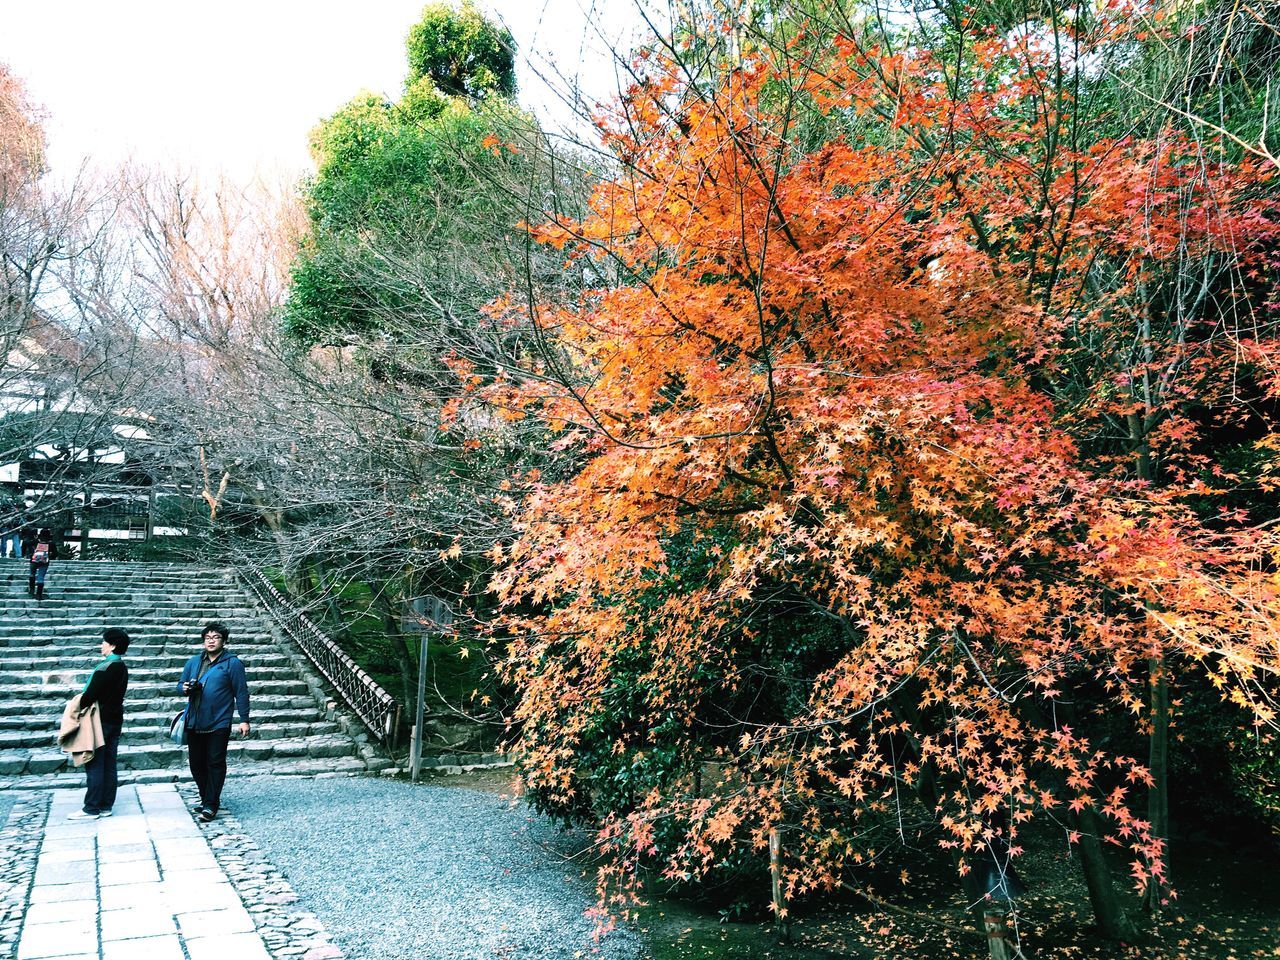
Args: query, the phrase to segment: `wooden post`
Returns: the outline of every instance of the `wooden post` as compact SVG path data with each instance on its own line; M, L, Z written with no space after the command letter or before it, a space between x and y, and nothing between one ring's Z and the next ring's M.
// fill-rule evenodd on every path
M1010 949L1009 934L1006 916L1001 908L993 904L989 904L984 910L984 926L988 941L991 960L1011 960L1016 955Z
M157 498L155 488L155 482L153 478L152 484L148 491L147 511L144 536L144 540L149 542L154 538L155 520L155 514L157 506Z
M790 943L790 925L789 906L786 895L786 889L783 882L781 866L782 852L781 830L778 826L770 829L769 840L770 871L771 879L771 900L775 917L775 923L781 943Z
M417 694L416 699L411 758L411 780L415 783L419 776L421 767L422 740L424 716L425 682L428 658L429 640L428 633L420 634Z

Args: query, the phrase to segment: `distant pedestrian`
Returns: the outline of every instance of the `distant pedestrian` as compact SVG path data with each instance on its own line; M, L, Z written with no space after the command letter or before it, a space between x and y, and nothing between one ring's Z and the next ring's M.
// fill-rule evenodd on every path
M92 758L85 764L87 787L82 809L69 815L68 819L80 820L110 817L117 793L118 777L117 763L119 742L123 726L123 706L128 683L128 670L123 658L130 643L129 633L119 628L109 628L103 631L101 646L102 660L95 668L79 698L80 715L85 716L91 707L97 705L103 743L94 750Z
M44 587L48 569L51 561L57 559L57 549L53 539L52 530L43 527L39 532L32 552L30 556L28 590L29 595L33 595L39 601L44 599Z
M11 557L16 558L21 556L21 520L17 515L9 517L9 524L5 529L0 545L0 553L7 558Z
M34 551L37 541L37 532L34 526L27 524L20 530L20 541L21 557L29 559Z
M201 630L203 652L193 656L184 667L178 690L188 698L185 721L190 771L199 791L200 801L194 810L203 822L213 821L218 811L227 770L227 754L234 714L238 714L240 736L247 737L250 730L250 702L244 666L236 656L225 649L230 636L229 628L220 622L210 622Z

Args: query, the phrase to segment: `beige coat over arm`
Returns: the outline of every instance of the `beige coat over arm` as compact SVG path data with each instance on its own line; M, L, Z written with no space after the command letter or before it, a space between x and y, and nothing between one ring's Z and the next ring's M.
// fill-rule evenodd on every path
M95 751L103 746L105 742L97 703L91 705L83 715L80 706L81 694L76 694L65 706L60 723L58 742L62 751L71 755L73 765L79 767L90 761L93 757Z

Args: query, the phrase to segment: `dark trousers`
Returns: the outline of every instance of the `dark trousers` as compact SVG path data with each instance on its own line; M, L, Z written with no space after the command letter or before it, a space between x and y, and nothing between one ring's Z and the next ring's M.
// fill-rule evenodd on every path
M219 809L221 794L227 771L227 750L231 732L229 728L205 732L188 731L188 755L190 771L199 791L202 805L215 812Z
M122 729L121 725L103 723L102 727L105 743L101 748L95 751L93 757L85 766L87 785L83 809L87 813L98 813L112 809L117 795L118 777L117 765L118 747Z
M29 569L28 593L33 595L42 596L49 563L40 564L30 563Z

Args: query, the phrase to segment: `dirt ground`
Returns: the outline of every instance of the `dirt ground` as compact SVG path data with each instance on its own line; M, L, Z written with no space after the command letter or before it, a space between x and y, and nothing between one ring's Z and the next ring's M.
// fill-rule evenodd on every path
M1144 918L1134 898L1130 915L1142 919L1143 941L1118 945L1101 939L1095 930L1080 872L1065 841L1051 836L1033 837L1018 865L1030 895L1020 904L1017 928L1026 957L1144 960L1239 960L1280 957L1280 857L1271 845L1174 844L1173 877L1177 894L1172 906L1154 922ZM782 943L770 919L725 923L720 911L652 894L635 919L653 960L824 960L838 957L924 960L986 956L984 939L971 924L953 879L944 870L933 876L915 876L906 888L897 879L901 866L888 863L878 878L869 878L869 892L878 902L851 894L795 908L790 944ZM439 778L435 784L515 796L510 772L503 769ZM1123 882L1124 874L1117 862L1117 880Z

